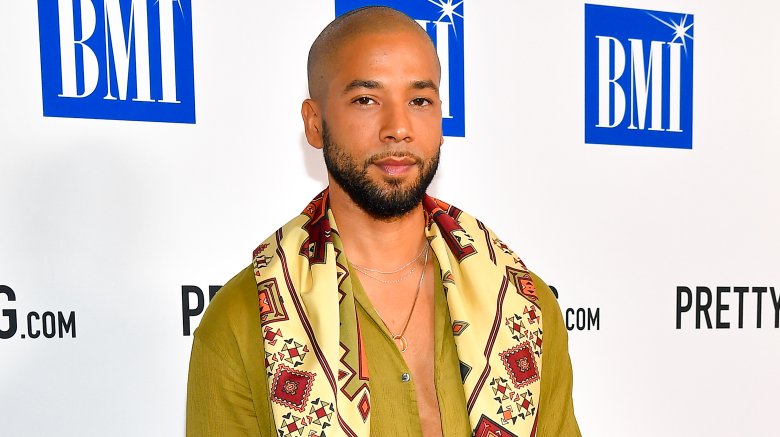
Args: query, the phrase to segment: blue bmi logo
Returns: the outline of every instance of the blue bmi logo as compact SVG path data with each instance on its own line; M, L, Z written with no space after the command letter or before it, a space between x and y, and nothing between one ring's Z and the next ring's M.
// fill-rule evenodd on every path
M465 137L464 70L464 51L463 0L387 0L381 1L359 0L336 0L336 15L338 16L357 8L372 5L388 6L403 12L413 18L425 29L434 41L442 67L441 82L439 91L442 102L443 126L444 135L454 137Z
M43 116L78 118L195 123L194 73L190 0L38 0L43 100Z
M693 15L585 4L585 143L606 144L692 149L693 63Z

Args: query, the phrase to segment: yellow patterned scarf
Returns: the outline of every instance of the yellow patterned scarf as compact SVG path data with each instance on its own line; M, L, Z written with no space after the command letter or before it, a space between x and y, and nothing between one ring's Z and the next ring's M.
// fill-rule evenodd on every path
M269 393L278 436L368 436L370 429L370 389L367 360L364 352L347 263L336 225L328 205L328 189L313 200L302 213L261 244L254 252L254 269L257 282ZM542 364L542 321L532 280L522 261L481 222L452 206L427 196L422 203L427 216L426 235L439 262L464 382L467 409L475 436L535 436Z

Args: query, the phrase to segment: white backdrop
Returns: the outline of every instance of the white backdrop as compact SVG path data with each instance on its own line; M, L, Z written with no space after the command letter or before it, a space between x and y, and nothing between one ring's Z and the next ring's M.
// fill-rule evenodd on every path
M737 329L737 295L727 294L729 329L694 329L694 311L683 314L683 329L675 329L677 287L776 287L780 296L780 173L780 105L780 6L768 1L616 0L594 3L694 14L695 22L693 150L584 144L584 1L506 2L479 0L465 4L466 138L446 138L433 194L479 217L522 257L528 266L558 290L562 308L599 310L599 329L570 331L576 413L584 436L778 436L775 399L780 390L780 339L771 293L763 294L763 326L757 329L755 292L744 296L744 328ZM15 291L16 302L0 293L0 310L16 310L20 333L0 341L0 436L183 436L187 372L192 337L182 335L182 285L219 286L251 261L252 248L295 214L325 185L321 155L306 144L299 115L300 102L306 97L305 64L309 44L334 15L333 1L263 2L192 2L197 124L175 124L43 117L37 3L7 0L0 5L0 283ZM76 337L26 339L28 312L75 313ZM8 327L8 318L0 315L0 331Z

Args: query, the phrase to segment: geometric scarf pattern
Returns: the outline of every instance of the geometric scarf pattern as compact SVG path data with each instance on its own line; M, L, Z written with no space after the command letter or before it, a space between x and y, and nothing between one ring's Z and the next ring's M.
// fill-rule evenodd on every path
M266 374L275 426L280 437L368 436L370 432L371 402L368 368L347 263L334 218L328 206L328 189L324 189L301 213L261 244L254 252L253 264L257 285ZM427 220L425 230L431 249L438 259L460 365L469 419L475 436L533 437L536 433L542 364L542 320L533 282L523 262L481 222L458 209L427 195L422 202Z

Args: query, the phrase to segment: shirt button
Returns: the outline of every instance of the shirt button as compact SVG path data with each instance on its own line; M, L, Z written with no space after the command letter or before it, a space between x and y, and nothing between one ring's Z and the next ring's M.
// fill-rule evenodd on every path
M411 377L409 373L403 373L401 376L401 381L405 383L405 382L409 382L411 379Z

